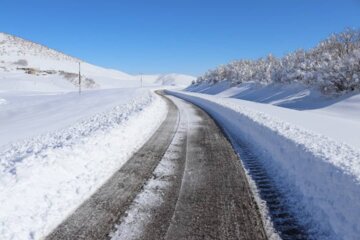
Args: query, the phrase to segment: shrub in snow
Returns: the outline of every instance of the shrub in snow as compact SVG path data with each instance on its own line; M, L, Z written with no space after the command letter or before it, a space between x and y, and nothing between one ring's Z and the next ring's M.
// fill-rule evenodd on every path
M24 67L28 65L28 64L27 60L23 59L19 59L18 61L14 62L15 65L24 66Z

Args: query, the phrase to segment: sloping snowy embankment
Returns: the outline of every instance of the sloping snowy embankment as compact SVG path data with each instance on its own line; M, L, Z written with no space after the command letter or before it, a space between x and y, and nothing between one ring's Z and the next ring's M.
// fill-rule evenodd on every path
M93 114L69 126L25 140L13 143L0 151L0 239L38 239L43 237L51 231L111 176L154 132L167 115L166 103L153 93L148 90L137 91L134 97L105 112ZM68 108L64 108L64 112L59 114L60 117ZM119 92L117 97L121 98Z
M170 93L193 103L203 108L234 138L240 138L249 143L278 186L282 188L300 222L309 228L309 233L319 239L356 239L360 234L360 150L345 143L342 143L322 134L304 128L300 125L289 123L276 117L269 110L266 114L247 105L246 101L235 99L221 98L202 94L178 92L171 91Z

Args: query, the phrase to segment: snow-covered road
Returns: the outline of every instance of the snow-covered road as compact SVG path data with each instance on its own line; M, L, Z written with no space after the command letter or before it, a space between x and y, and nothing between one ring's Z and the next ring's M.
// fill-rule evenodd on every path
M258 209L251 192L247 179L238 159L230 144L216 124L205 112L191 104L175 97L168 96L180 111L180 123L176 134L171 144L151 178L126 212L120 219L116 232L111 234L113 240L148 239L266 239L266 235Z

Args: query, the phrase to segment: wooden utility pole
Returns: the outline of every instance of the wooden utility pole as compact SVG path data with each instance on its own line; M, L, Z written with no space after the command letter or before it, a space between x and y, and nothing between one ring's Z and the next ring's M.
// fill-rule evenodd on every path
M79 61L79 95L81 95L81 66Z
M141 87L142 89L143 85L142 73L140 73L140 82Z

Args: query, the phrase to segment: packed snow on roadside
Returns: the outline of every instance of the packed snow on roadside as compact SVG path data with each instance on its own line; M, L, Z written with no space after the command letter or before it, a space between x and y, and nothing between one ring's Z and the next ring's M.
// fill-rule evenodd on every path
M80 96L75 92L66 93L2 92L1 99L6 99L5 104L0 104L0 143L0 239L38 239L43 237L51 231L99 187L148 139L161 123L166 115L166 103L151 91L146 89L114 89L108 90L87 91Z
M322 112L327 108L308 111L298 111L271 105L205 94L171 91L172 94L195 103L210 113L227 131L233 138L240 138L251 145L254 152L258 155L269 174L282 190L298 219L309 231L310 235L317 239L356 239L360 234L360 227L359 223L360 211L360 142L358 134L360 126L358 119L348 119ZM353 96L341 102L328 106L336 109L336 104L351 105L345 102L352 98L354 103L358 102L358 96ZM328 109L329 113L335 109Z

